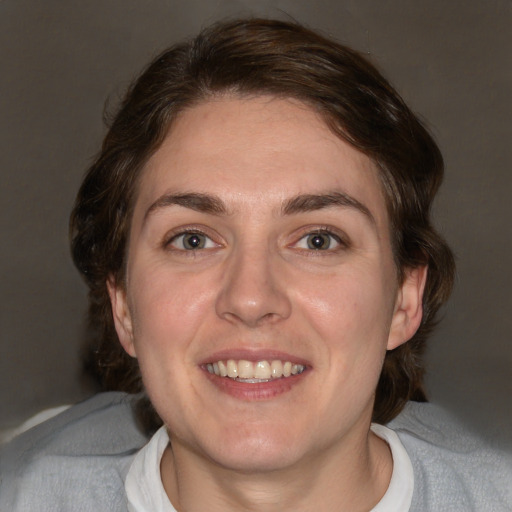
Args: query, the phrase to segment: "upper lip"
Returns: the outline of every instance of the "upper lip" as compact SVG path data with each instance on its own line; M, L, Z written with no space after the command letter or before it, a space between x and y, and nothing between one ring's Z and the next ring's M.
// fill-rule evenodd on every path
M274 360L289 361L294 364L300 364L306 366L311 366L310 362L303 358L286 352L274 349L254 349L235 348L231 349L225 349L217 351L203 358L199 364L202 365L219 361L236 360L246 360L254 362L262 361L266 361L270 362Z

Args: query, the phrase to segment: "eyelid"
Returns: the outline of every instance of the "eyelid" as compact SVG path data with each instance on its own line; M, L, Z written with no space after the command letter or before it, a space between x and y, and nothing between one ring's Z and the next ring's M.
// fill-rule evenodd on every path
M219 241L221 237L214 231L203 226L193 225L189 225L185 226L180 226L171 230L165 234L162 244L164 248L168 249L172 247L172 243L181 237L190 234L197 234L205 237L211 241L215 247L221 247L222 243ZM177 248L174 247L173 249L177 251L190 252L194 252L196 251ZM204 250L213 249L214 247L207 247L197 250Z
M306 251L312 253L331 253L348 248L351 244L348 236L344 232L337 228L330 226L308 226L303 228L302 228L296 233L295 240L290 246L291 247ZM319 249L318 250L307 248L301 248L296 246L308 236L314 235L315 234L324 234L333 238L336 243L335 247L323 250Z

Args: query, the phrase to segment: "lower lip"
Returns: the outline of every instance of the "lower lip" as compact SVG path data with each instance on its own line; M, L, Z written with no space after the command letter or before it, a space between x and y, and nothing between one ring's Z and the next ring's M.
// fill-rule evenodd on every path
M227 394L238 399L249 401L261 401L271 399L288 392L305 378L307 370L300 374L259 383L246 383L227 377L220 377L205 371L205 375L218 389Z

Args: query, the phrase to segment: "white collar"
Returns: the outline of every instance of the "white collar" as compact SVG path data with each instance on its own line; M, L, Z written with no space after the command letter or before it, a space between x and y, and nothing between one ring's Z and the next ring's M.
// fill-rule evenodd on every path
M371 429L377 436L386 441L390 448L393 461L393 469L391 479L387 490L385 494L379 502L370 512L408 512L412 501L414 486L414 476L412 464L406 451L397 434L392 430L387 427L377 424L372 424Z
M162 426L154 435L148 443L138 452L129 469L125 482L125 488L129 512L176 512L169 499L164 489L160 472L160 463L164 452L169 442L169 438L165 426Z

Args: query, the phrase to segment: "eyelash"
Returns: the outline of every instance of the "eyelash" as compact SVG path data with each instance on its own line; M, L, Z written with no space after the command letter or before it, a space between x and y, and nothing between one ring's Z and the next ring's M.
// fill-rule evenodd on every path
M322 227L305 231L300 238L291 246L312 253L335 253L341 250L348 248L350 244L347 241L346 237L334 232L332 228L326 227ZM329 237L329 246L325 248L319 247L311 247L308 242L308 237L314 237L315 235L320 237L325 236ZM299 243L303 241L306 243L308 247L298 247ZM335 247L331 247L333 240L336 245Z
M327 253L332 254L344 249L347 249L350 245L346 237L334 232L332 228L328 227L323 227L319 228L311 228L305 229L297 241L289 245L289 247L298 249L302 251L316 255L321 255L318 253ZM192 255L197 252L203 250L213 249L222 246L203 230L195 227L191 227L181 229L172 233L166 237L163 243L164 248ZM196 235L199 237L204 237L203 242L206 245L186 248L183 244L187 235ZM329 244L326 248L320 247L311 247L308 242L308 237L314 237L315 235L321 237L328 237ZM181 247L176 247L174 244L181 239ZM300 242L304 242L308 245L305 247L299 247ZM331 247L334 241L335 246Z
M177 232L172 233L170 237L168 235L164 241L164 247L168 249L189 253L194 253L199 250L212 249L219 246L219 244L213 240L211 236L210 236L202 230L197 228L191 227L192 228L181 229ZM184 239L188 235L196 235L199 237L204 237L206 246L200 247L192 247L188 248L184 247L173 247L174 242L175 244L180 238L183 246Z

